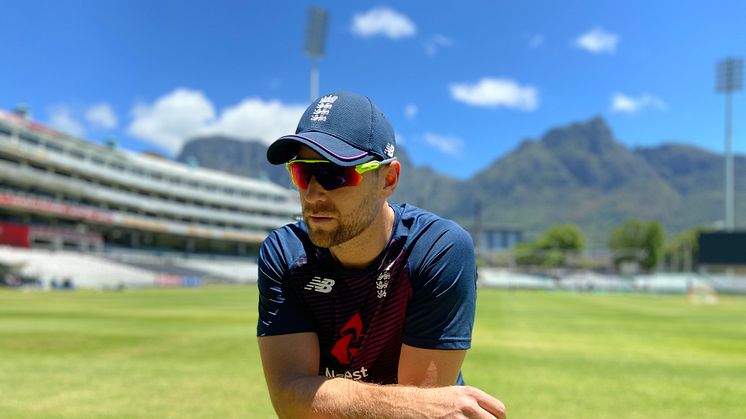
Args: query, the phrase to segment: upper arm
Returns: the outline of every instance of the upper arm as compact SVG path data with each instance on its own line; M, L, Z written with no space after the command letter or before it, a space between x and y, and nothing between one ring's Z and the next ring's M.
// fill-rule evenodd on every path
M465 356L466 350L446 350L424 349L402 344L398 370L398 383L404 385L412 385L422 387L434 387L455 385Z
M278 413L285 407L292 405L286 398L299 396L289 391L293 380L304 377L317 376L319 368L319 347L318 338L315 333L309 332L305 333L297 333L273 336L258 337L258 344L266 382L273 405Z
M259 252L258 267L258 279L257 283L259 294L257 336L266 336L281 335L313 331L309 318L298 295L289 284L290 273L288 267L291 262L297 255L292 253L293 246L298 244L289 240L280 238L279 233L275 230L264 242Z
M412 251L412 259L414 263L413 294L409 306L399 364L399 383L421 386L444 386L456 384L466 351L470 346L475 311L476 289L476 266L472 241L468 234L454 223L441 220L438 225L432 226L427 237L419 241Z
M469 235L456 224L444 220L439 225L431 227L427 236L419 240L413 248L410 257L412 264L412 297L408 307L403 343L418 348L440 350L464 350L470 347L471 337L475 313L476 293L476 265L473 244Z
M288 266L295 256L292 252L292 243L280 238L277 232L273 232L264 242L260 250L258 264L258 285L259 295L257 331L260 354L265 377L273 406L280 417L301 417L296 410L308 405L304 391L294 391L295 379L318 376L319 368L319 343L303 304L296 292L289 284Z

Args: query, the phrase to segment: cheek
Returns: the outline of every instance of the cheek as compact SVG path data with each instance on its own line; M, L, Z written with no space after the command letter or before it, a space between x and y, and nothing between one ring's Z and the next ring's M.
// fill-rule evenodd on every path
M362 209L360 207L372 191L367 187L370 186L363 183L354 187L344 188L348 190L340 190L338 194L332 194L332 200L340 213L349 216L353 216Z

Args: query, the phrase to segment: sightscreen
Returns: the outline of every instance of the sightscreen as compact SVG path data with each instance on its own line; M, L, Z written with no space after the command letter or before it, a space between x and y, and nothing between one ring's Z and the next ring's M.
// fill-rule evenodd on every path
M746 265L746 231L742 232L717 232L701 233L699 239L699 264L705 264L736 265Z

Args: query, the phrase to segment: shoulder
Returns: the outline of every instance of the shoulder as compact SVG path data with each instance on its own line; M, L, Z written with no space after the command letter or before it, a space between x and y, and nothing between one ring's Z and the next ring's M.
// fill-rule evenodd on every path
M404 203L395 209L400 212L400 218L401 222L399 234L406 237L406 246L409 252L409 263L412 268L418 268L423 264L427 264L437 261L448 262L460 258L466 257L466 261L474 258L473 241L469 233L454 221L446 219L424 210Z
M470 234L457 223L449 219L444 218L422 209L406 204L396 206L396 210L400 212L401 231L400 234L407 236L407 242L410 247L414 246L418 247L429 246L447 240L464 246L473 247L473 242Z
M304 224L299 221L298 222L286 225L270 232L262 245L273 244L287 244L289 245L295 242L300 243L304 237L307 237L307 233Z
M272 265L282 264L288 266L300 259L306 254L306 250L308 239L307 233L303 224L300 222L292 224L289 224L273 231L266 237L261 246L259 253L259 262Z

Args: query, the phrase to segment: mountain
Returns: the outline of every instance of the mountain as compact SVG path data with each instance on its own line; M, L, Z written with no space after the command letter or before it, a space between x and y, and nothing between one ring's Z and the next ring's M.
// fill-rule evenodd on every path
M679 199L675 190L643 159L616 141L606 123L600 118L550 130L538 141L526 140L517 148L478 173L467 182L470 190L483 207L483 219L523 228L529 236L537 234L553 223L575 223L580 225L594 244L603 245L607 234L614 226L627 218L664 219L671 213L669 205Z
M270 164L266 159L267 146L258 141L247 141L221 136L207 136L189 140L185 143L176 160L185 163L196 162L199 166L226 172L237 175L269 180L286 187L293 187L284 167Z
M640 148L634 152L649 163L656 171L679 195L679 205L675 207L667 224L674 231L682 230L692 225L710 223L724 219L724 162L722 156L688 145L669 143L653 148ZM746 219L746 156L735 156L734 163L736 223L744 228Z
M605 246L610 231L627 218L660 219L670 235L696 225L709 225L723 218L723 164L721 156L689 145L665 144L657 147L630 149L615 139L607 123L600 116L589 120L551 129L540 138L524 140L517 148L496 160L467 180L460 180L438 172L427 166L413 165L408 153L400 147L396 154L402 163L402 175L396 192L391 198L391 202L409 202L466 225L474 225L475 213L481 214L481 225L519 229L530 239L554 223L574 223L580 225L592 246ZM178 158L185 163L193 157L202 166L245 176L263 177L285 186L292 186L283 166L273 166L266 162L266 146L258 142L248 142L222 137L192 139L186 143ZM746 184L741 180L746 179L746 158L739 156L736 160L736 208L746 208ZM746 213L742 212L741 220L746 222Z
M391 196L390 201L396 203L410 203L437 213L441 214L450 209L452 199L459 195L463 189L463 182L447 175L439 173L428 166L415 166L412 162L407 151L399 146L396 155L402 166L400 180L395 193Z

